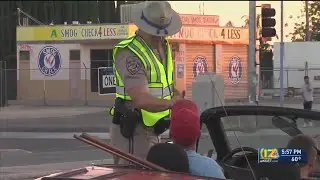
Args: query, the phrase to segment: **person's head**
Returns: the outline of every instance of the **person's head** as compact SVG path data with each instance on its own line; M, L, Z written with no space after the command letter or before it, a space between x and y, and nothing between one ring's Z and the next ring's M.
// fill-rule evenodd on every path
M293 137L288 143L287 148L298 148L305 152L307 156L307 163L299 164L302 178L308 177L309 173L312 172L316 165L317 161L317 152L318 146L316 141L315 140L315 139L308 135L303 134Z
M147 161L151 162L170 171L180 172L185 173L189 173L189 164L188 157L186 153L182 147L176 144L164 143L160 143L151 147L147 155Z
M177 12L172 9L170 3L166 1L147 1L134 5L132 9L132 18L133 22L138 28L138 34L147 39L157 39L173 35L180 31L182 24L180 17Z
M170 134L170 136L174 143L178 144L182 146L187 149L195 149L195 147L197 140L200 136L201 135L200 124L201 126L200 118L200 114L197 105L193 103L193 102L189 100L184 99L176 102L173 106L171 112Z
M304 81L307 85L309 82L309 77L308 76L304 76Z

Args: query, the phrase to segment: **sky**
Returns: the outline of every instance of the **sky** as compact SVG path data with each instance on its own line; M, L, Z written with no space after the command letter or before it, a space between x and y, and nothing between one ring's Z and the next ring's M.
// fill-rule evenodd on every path
M202 12L203 10L205 15L218 15L220 18L220 26L224 26L228 21L232 21L234 25L240 27L244 24L244 20L241 17L249 14L249 1L169 1L171 5L174 10L181 14L200 14L199 4L204 3L204 9L200 11ZM283 1L284 12L283 10L284 18L284 23L288 23L288 27L284 27L284 41L290 41L290 37L286 37L289 33L293 31L294 23L300 20L295 17L301 15L301 10L303 7L303 1ZM281 8L280 5L280 1L257 1L256 4L258 6L262 4L271 4L271 8L275 8L276 12L276 17L275 15L276 23L276 27L277 33L280 39L280 31L281 25L280 21L281 19L280 12ZM256 12L260 15L260 8L257 8ZM274 42L281 41L274 38ZM293 15L292 19L288 18Z

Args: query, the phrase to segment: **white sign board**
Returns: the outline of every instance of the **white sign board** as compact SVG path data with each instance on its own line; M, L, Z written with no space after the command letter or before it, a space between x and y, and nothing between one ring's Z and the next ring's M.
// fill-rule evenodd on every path
M102 76L103 80L103 88L106 88L115 87L115 82L114 75L104 75Z
M112 67L102 67L98 68L98 81L99 95L104 95L113 94L116 92L115 81L113 69Z
M69 53L69 49L67 44L52 44L48 45L39 44L35 45L32 45L32 53L30 53L30 79L33 80L69 80L69 59L68 57Z

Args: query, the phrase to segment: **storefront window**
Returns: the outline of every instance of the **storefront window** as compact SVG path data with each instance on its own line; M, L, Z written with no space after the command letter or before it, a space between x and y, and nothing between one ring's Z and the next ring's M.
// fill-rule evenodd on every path
M111 67L113 66L112 53L112 49L91 49L90 52L90 71L91 77L90 75L91 85L91 92L98 92L98 68L101 67Z

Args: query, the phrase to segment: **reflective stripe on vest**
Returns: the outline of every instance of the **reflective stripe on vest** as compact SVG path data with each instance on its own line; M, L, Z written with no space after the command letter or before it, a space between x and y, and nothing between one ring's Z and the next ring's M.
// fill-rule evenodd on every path
M149 87L149 91L153 96L163 98L163 97L172 95L173 87L173 85L169 85L168 87L164 88ZM122 96L130 96L125 92L125 88L123 87L118 87L120 86L116 87L116 93Z
M170 100L173 94L173 64L170 46L167 41L167 53L167 68L165 69L161 62L145 42L137 40L134 36L122 41L117 45L115 47L113 51L113 58L115 62L116 56L119 48L127 48L133 52L141 61L144 67L147 74L148 79L148 85L150 93L155 97L162 99L166 99ZM152 113L141 109L143 121L146 126L152 126L159 120L170 115L170 111L168 110L156 113ZM123 82L115 66L114 67L116 87L116 97L121 98L127 100L131 100L131 97L127 93L124 86Z

